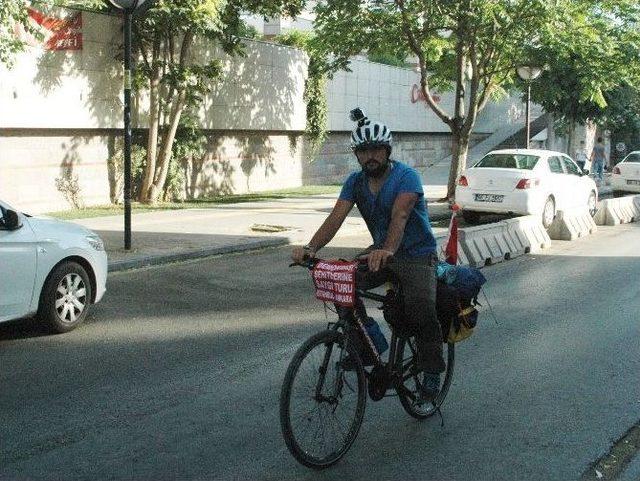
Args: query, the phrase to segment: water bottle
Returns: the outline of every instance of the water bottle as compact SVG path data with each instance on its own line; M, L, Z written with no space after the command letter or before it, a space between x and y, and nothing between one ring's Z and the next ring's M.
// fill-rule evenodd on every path
M378 324L372 317L368 317L367 321L364 325L366 329L368 334L372 341L377 351L380 355L384 353L388 348L388 343Z

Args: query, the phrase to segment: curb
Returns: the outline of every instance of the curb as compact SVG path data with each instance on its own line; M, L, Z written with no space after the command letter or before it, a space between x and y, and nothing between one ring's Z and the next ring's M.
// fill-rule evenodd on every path
M226 246L197 249L176 253L151 255L147 256L141 255L130 259L108 262L108 272L110 273L142 268L146 267L166 264L218 255L245 252L272 247L276 247L290 244L289 238L266 238L262 240Z

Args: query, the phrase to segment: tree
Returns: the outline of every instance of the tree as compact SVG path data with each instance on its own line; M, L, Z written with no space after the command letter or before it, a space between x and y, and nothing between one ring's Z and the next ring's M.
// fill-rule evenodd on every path
M29 22L25 0L15 0L7 2L0 2L0 64L4 64L11 67L13 63L13 56L24 48L24 43L16 37L15 32L16 25L20 25L26 30L35 35L35 31L31 26Z
M463 0L453 2L449 0L328 0L317 5L316 30L325 48L333 57L334 68L347 68L350 57L363 51L378 50L380 45L385 45L387 51L410 53L417 58L422 93L428 105L443 122L449 126L453 139L452 154L453 159L448 182L447 198L453 199L456 179L465 168L471 134L478 114L492 97L501 94L514 83L515 68L522 60L526 48L554 14L554 3L543 0ZM434 100L435 91L454 90L453 112L448 112Z
M640 34L638 27L640 8L635 1L578 1L559 4L557 19L548 23L541 32L540 42L531 49L529 55L533 62L547 66L540 78L532 83L532 99L559 120L563 121L567 126L570 153L576 150L574 132L577 124L584 124L589 119L601 124L608 118L619 118L625 107L620 99L631 92L634 84L640 86L640 67L637 60L640 54Z
M245 0L157 0L144 17L134 21L134 32L137 50L142 61L138 66L138 86L148 88L150 101L149 114L149 133L147 143L147 160L140 201L155 202L165 189L172 155L172 150L183 112L197 107L219 78L222 72L220 61L211 55L212 48L219 44L227 54L236 55L244 53L241 35L248 30L239 15L249 12L267 16L297 14L301 6L301 0L271 0L267 1Z

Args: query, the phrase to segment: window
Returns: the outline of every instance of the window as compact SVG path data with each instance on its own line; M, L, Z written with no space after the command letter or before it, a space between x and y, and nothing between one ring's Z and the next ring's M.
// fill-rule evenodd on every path
M559 157L554 156L549 158L548 161L549 168L552 173L561 174L565 173L564 172L561 162Z
M484 157L473 167L478 168L494 168L517 169L532 170L536 164L540 157L532 155L510 154L489 154Z
M580 176L581 174L580 170L574 162L568 158L564 157L563 156L562 160L565 169L568 174L573 175Z
M629 162L640 163L640 152L633 152L629 154L622 162Z

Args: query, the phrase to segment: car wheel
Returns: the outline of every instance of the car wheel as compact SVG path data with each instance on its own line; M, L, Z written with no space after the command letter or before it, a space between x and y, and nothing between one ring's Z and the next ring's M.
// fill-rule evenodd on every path
M462 210L462 216L465 222L472 225L478 224L480 221L480 215L478 212Z
M542 222L545 229L549 229L555 218L555 202L553 198L549 197L545 203L543 210L542 217Z
M597 199L596 194L593 190L589 195L588 204L588 209L591 216L592 217L594 217L596 213L597 209Z
M61 333L70 331L82 323L88 312L92 295L91 286L87 272L81 265L75 262L68 261L59 265L52 271L44 285L41 296L38 314L40 318L52 332Z

